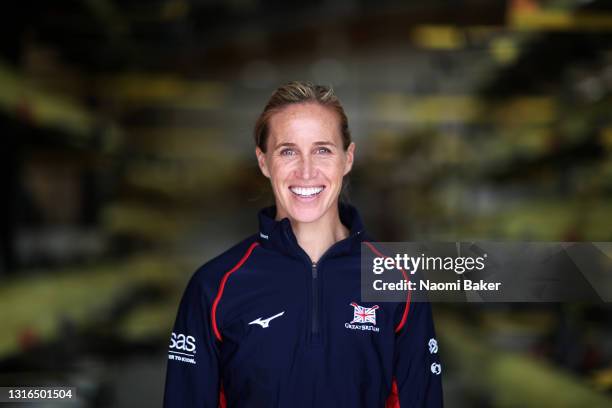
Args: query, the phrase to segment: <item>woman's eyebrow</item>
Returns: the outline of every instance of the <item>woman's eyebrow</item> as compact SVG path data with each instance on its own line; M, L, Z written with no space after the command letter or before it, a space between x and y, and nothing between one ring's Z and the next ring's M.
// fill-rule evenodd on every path
M278 144L274 147L274 150L277 150L282 147L294 147L298 146L294 143L287 142L283 142Z
M281 142L274 147L274 151L277 150L282 147L294 147L298 146L294 143L288 142ZM318 146L331 146L335 147L337 145L333 142L329 141L318 141L313 143L313 145Z

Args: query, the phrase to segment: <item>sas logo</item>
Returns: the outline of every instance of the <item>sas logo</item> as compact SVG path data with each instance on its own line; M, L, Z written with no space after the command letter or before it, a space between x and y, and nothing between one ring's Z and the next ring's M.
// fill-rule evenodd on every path
M195 337L188 335L173 333L171 335L170 348L168 356L169 360L192 364L196 364L195 356L196 350Z
M195 338L192 336L179 333L179 334L173 332L171 336L170 349L174 349L195 354L196 352Z
M376 324L376 310L380 308L377 304L371 307L366 307L358 305L356 302L351 302L350 304L353 308L353 319L349 323L345 323L345 328L356 330L368 330L376 332L379 332L379 328L375 326ZM372 325L366 325L366 323L370 323ZM355 324L357 323L363 323L361 324Z

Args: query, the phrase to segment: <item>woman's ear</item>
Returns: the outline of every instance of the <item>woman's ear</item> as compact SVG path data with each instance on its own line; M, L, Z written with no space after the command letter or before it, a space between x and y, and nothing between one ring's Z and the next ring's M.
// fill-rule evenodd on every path
M345 168L344 171L344 175L346 175L351 171L354 159L355 143L353 142L352 141L345 152L346 158Z
M266 157L264 152L258 147L256 147L255 152L257 159L258 164L260 169L262 173L265 177L270 178L270 176L266 161Z

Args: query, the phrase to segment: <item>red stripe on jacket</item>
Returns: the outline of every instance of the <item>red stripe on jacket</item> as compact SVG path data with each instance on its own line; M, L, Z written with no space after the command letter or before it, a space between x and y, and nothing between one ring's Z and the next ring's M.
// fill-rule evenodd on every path
M235 266L225 273L220 283L220 285L212 306L211 316L212 326L215 336L219 341L222 341L222 337L219 330L217 325L216 314L216 310L219 302L221 298L227 281L230 275L240 268L246 261L249 257L253 251L255 247L259 245L259 242L256 241L251 244L244 255L238 262Z
M408 290L408 294L406 300L404 309L401 320L395 329L395 333L399 332L405 324L409 313L410 308L412 291ZM381 253L371 242L363 241L377 256L385 258L389 258L390 257ZM409 280L404 269L400 269L405 280L408 282Z

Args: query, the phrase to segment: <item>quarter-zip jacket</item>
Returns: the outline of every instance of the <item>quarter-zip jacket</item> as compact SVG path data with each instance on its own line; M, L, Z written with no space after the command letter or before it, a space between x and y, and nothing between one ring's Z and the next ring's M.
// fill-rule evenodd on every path
M360 301L360 256L362 242L369 242L356 209L342 203L339 207L341 222L351 231L349 236L331 246L317 262L313 263L297 242L288 219L275 220L275 207L269 207L259 212L260 231L199 268L190 279L181 301L171 337L167 365L164 407L284 407L352 407L442 407L441 368L429 302L387 302L375 304Z

